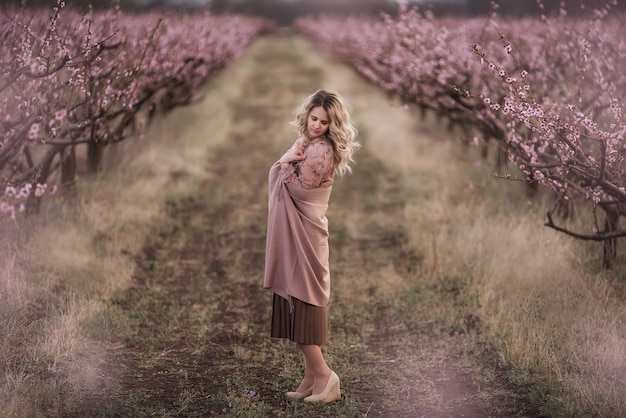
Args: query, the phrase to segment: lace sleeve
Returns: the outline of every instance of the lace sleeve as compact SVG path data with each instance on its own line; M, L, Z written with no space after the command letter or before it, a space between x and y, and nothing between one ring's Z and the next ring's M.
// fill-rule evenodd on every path
M296 168L296 164L295 162L293 163L281 163L280 168L280 176L285 184L286 183L297 181Z
M316 188L321 186L331 177L333 168L333 152L332 147L327 141L320 141L308 146L305 152L305 159L294 164L281 171L284 183L294 182L305 188Z

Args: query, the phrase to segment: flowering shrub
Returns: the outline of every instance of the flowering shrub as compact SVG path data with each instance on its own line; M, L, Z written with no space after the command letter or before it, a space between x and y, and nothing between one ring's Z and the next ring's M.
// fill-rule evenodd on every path
M118 9L102 12L89 11L83 14L65 8L65 4L61 2L49 13L41 10L11 9L0 15L0 36L3 40L0 49L0 210L13 216L25 208L26 199L38 196L36 191L43 187L53 173L60 171L61 183L70 185L75 175L75 145L87 144L90 170L98 170L103 146L123 140L143 129L157 110L166 110L189 101L199 85L239 56L253 37L264 28L261 20L236 16L191 15L179 14L159 15L155 13L125 15Z
M422 14L416 9L402 9L398 17L366 22L358 19L340 20L327 17L297 21L297 28L332 55L350 63L365 76L404 101L438 113L463 126L469 141L475 132L483 140L496 140L508 159L518 166L529 182L546 186L555 192L555 205L547 214L547 226L581 239L605 241L605 266L610 267L615 256L615 239L626 235L626 230L619 227L619 218L626 213L626 125L623 108L626 103L626 75L623 70L626 60L626 33L620 16L612 16L610 12L616 1L611 1L606 7L597 10L586 20L569 18L563 9L559 16L508 20L498 18L495 10L488 20L455 18L437 19L429 12ZM595 221L588 231L574 231L557 223L554 214L558 207L583 201L590 202Z

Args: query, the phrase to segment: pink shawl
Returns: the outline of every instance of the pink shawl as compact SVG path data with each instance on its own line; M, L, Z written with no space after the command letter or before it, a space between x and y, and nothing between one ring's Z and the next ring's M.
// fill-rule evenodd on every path
M293 182L283 183L280 172L280 163L276 162L270 169L269 178L269 195L264 288L268 289L291 302L291 296L311 304L322 307L328 304L330 292L330 282L327 209L332 187L305 188Z

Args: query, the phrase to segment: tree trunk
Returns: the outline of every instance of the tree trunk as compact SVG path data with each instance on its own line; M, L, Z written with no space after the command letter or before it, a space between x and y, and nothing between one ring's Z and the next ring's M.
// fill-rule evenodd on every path
M603 268L607 270L612 270L615 266L617 255L617 238L605 240L603 243ZM620 214L619 210L605 210L606 215L605 220L605 226L604 233L617 231L619 227L619 222Z
M508 153L500 143L498 147L497 146L496 164L496 168L501 171L505 169L507 167L508 163Z
M50 147L42 159L41 167L39 171L32 181L34 188L36 184L45 184L50 174L52 164L56 155L63 150L59 147ZM35 196L34 191L28 198L26 205L26 213L30 215L39 213L42 198Z
M88 142L87 157L88 155L88 168L91 173L96 173L100 171L102 167L101 168L102 159L104 148L104 142Z
M66 187L70 187L74 185L76 177L76 167L77 169L75 146L70 146L68 149L66 154L63 159L61 166L61 185Z

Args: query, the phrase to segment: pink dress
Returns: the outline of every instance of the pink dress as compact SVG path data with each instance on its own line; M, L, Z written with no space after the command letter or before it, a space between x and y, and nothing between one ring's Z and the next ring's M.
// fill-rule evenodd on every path
M309 145L304 152L305 159L282 167L280 162L273 163L269 173L268 222L267 229L264 288L268 289L291 302L293 297L312 305L324 307L328 304L330 293L330 283L327 210L334 177L333 146L326 140L319 140Z

